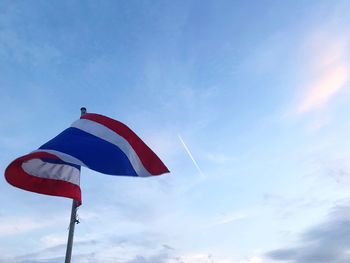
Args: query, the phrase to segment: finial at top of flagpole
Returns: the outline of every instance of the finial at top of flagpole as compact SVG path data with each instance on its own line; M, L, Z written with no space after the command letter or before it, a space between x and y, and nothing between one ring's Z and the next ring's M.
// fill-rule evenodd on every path
M81 110L81 115L83 115L87 113L87 109L85 107L81 107L80 112Z

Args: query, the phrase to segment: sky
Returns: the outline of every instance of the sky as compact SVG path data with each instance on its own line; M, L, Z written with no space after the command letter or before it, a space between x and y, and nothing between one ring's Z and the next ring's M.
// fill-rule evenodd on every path
M71 125L80 115L80 107L85 106L89 112L102 114L128 124L160 157L172 172L155 178L131 178L105 175L83 168L81 178L83 203L77 212L81 223L76 225L72 263L100 262L107 263L341 263L350 262L350 149L348 116L350 112L350 2L345 0L251 1L210 0L162 1L155 0L107 1L0 1L0 168L3 172L11 161L34 150ZM67 238L71 204L71 199L41 195L14 188L2 176L0 180L0 263L63 263Z

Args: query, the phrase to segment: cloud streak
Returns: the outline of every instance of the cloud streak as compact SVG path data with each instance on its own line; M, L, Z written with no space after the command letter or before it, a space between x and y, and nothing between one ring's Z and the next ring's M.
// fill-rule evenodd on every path
M305 113L323 106L342 89L349 78L349 70L344 65L340 65L330 69L326 72L320 76L308 87L306 92L305 97L301 103L298 108L298 113Z
M310 37L310 39L306 45L308 45L307 52L311 52L311 56L307 55L311 61L307 69L306 70L311 77L308 82L302 95L302 98L297 107L297 114L303 114L323 107L344 88L348 80L349 80L350 72L346 59L346 52L348 44L348 40L344 39L339 39L339 37L328 34L322 34L316 33Z
M249 216L248 215L244 213L232 212L233 213L225 214L219 218L215 220L212 224L209 225L209 227L212 227L227 224L237 221L245 219Z
M193 156L183 139L179 133L178 137L184 148L191 159L193 163L197 169L201 177L207 177L204 174L196 161Z
M39 220L36 218L25 217L21 218L5 218L5 217L0 219L0 237L14 235L20 234L43 228L48 226L52 224L50 223L46 223L41 220Z

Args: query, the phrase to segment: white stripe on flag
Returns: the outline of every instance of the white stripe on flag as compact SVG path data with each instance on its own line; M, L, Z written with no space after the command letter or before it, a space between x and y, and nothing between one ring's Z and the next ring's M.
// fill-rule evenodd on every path
M128 158L132 166L138 175L138 176L145 177L152 176L144 166L135 151L128 142L127 140L112 130L103 125L93 121L85 119L79 119L72 124L71 127L77 128L83 131L98 137L110 143L115 145L119 148L124 152Z
M79 186L80 180L80 171L76 168L72 166L63 164L58 164L45 162L40 159L32 159L23 163L22 166L23 170L30 175L42 178L59 180L69 182Z

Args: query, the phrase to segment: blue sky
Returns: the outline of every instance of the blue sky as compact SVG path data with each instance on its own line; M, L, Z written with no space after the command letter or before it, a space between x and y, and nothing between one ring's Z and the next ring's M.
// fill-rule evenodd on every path
M86 169L82 169L83 204L78 212L81 223L76 228L73 262L168 263L290 263L349 262L350 186L349 98L350 2L344 1L209 1L0 1L0 149L0 166L3 171L12 160L35 149L67 127L80 116L80 106L86 106L88 111L106 115L126 123L158 154L171 170L170 174L155 178L140 179L102 175ZM69 199L40 195L13 188L2 177L0 183L0 262L21 263L49 263L63 262L71 203Z

